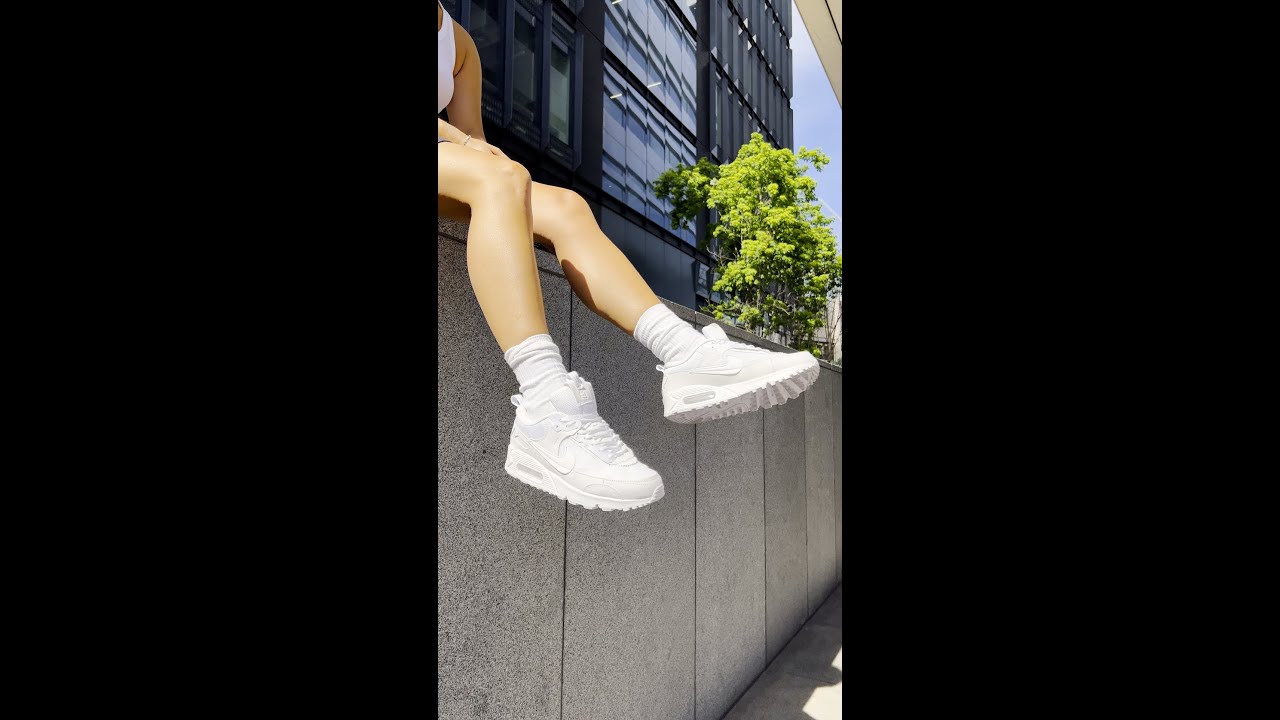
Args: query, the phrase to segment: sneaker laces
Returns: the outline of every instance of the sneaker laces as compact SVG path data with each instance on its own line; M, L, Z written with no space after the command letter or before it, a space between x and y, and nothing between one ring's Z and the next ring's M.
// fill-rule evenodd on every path
M594 417L578 417L570 419L564 422L566 429L573 429L575 435L594 447L598 448L613 460L625 460L634 456L630 449L610 426L596 414ZM582 389L587 385L586 381L579 376L576 371L571 371L568 376L575 388Z
M600 448L615 459L625 459L630 450L606 421L600 418L582 421L578 435L591 444Z
M572 432L574 436L582 440L587 444L600 449L612 460L625 460L633 456L631 450L602 418L576 418L557 420L552 420L558 429Z

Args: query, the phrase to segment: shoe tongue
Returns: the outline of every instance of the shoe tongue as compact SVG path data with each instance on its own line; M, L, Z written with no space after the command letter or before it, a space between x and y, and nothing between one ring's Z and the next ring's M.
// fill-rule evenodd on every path
M576 415L598 416L595 395L590 384L572 372L569 380L551 396L551 404L559 411L569 415Z
M723 329L718 325L713 323L704 327L702 331L707 338L715 340L726 340L727 336Z

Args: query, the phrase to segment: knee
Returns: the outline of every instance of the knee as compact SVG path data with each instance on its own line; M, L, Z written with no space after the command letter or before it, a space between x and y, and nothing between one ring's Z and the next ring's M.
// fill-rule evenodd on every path
M530 175L527 169L518 163L507 160L497 161L486 175L484 185L486 190L491 194L501 195L505 199L514 198L522 202L528 197L532 183Z
M549 188L547 195L545 208L539 206L538 211L545 211L548 218L555 222L580 222L586 219L594 220L594 215L586 200L579 193L563 188Z

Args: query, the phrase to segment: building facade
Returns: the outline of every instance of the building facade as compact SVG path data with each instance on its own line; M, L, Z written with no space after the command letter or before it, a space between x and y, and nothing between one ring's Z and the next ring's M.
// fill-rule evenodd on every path
M717 163L727 162L755 131L776 146L792 147L791 0L442 0L445 10L472 35L482 60L485 134L515 160L526 166L536 181L573 188L589 201L606 235L619 246L658 295L690 307L700 307L709 297L711 256L697 247L697 230L672 230L668 219L669 205L655 197L651 184L663 170L704 156Z

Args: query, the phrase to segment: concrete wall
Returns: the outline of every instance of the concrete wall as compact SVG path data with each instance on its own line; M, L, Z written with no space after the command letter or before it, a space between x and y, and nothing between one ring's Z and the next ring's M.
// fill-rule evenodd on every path
M518 390L471 291L466 266L465 226L441 221L438 231L438 434L438 685L440 717L447 720L720 720L841 579L840 369L825 365L817 384L802 396L778 408L694 426L678 425L663 418L657 360L637 342L588 310L571 292L553 255L537 251L549 326L569 366L593 383L603 416L644 461L662 473L667 495L652 506L624 513L582 510L507 477L502 467L513 411L508 398ZM714 320L673 304L673 311L700 326ZM747 333L725 328L733 338L777 349Z

